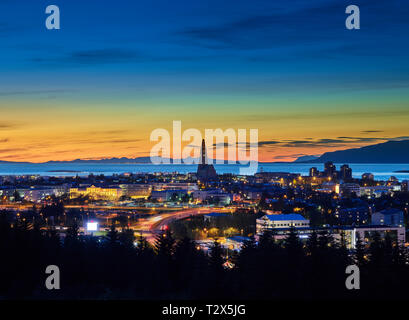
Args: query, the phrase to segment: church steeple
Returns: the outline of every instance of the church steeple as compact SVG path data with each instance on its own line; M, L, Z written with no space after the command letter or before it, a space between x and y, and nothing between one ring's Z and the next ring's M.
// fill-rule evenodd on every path
M203 138L202 142L201 155L201 161L199 165L198 166L197 173L197 177L200 182L205 182L214 181L218 180L218 176L213 165L211 164L207 164L208 160L207 162L206 149L205 141Z
M201 164L206 164L206 150L205 141L203 138L202 143L201 158Z

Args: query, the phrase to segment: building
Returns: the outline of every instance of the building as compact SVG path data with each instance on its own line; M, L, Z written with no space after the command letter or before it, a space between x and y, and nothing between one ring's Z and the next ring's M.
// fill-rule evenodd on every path
M371 173L366 173L362 174L362 180L374 181L372 180L374 180L374 175Z
M152 186L148 184L122 184L118 186L122 189L122 191L123 195L134 199L141 198L147 199L150 195L152 190Z
M409 185L409 180L403 180L402 183L402 191L407 192L409 191L408 187Z
M361 191L360 186L359 184L351 183L344 183L340 185L340 189L343 196L349 196L353 194L354 194L359 197L360 197Z
M309 176L312 177L318 177L320 173L318 169L315 167L311 167L309 171Z
M347 247L354 249L356 248L356 243L359 237L363 244L368 245L372 240L375 234L376 233L380 235L381 239L384 239L387 234L389 235L392 241L396 242L400 245L404 245L406 238L405 227L381 226L377 226L373 225L371 226L361 226L350 228L346 228L343 230L346 237Z
M324 166L324 175L327 177L334 177L336 174L336 167L333 163L333 162L328 161L330 162L326 162Z
M339 209L335 212L335 216L341 224L346 225L363 225L368 224L369 220L369 211L368 207L355 207L353 208L349 208Z
M331 235L338 244L343 236L347 249L356 249L356 245L358 237L365 246L369 245L377 232L382 239L388 234L392 241L396 242L400 245L404 245L406 240L405 228L401 227L381 226L369 225L367 226L349 226L327 227L312 228L310 227L303 227L295 228L299 238L303 241L307 241L314 231L320 238L320 233L325 232ZM283 240L287 237L291 230L290 226L283 228L276 228L273 235L276 240ZM262 233L257 233L256 238L257 240Z
M198 202L202 202L207 201L212 203L225 204L229 204L232 202L233 198L233 194L227 193L219 189L208 189L206 190L198 190L193 192L193 199Z
M254 175L257 183L266 183L275 184L281 186L286 186L291 185L298 180L301 175L300 174L285 172L259 172Z
M163 190L157 191L159 190L153 190L150 195L151 199L160 202L181 202L185 200L189 193L185 190Z
M203 138L202 143L201 158L201 162L198 166L197 173L197 178L199 182L206 182L218 180L218 178L217 174L213 165L207 163L206 150L205 140Z
M93 185L89 187L70 188L70 199L87 196L91 199L96 200L118 200L123 194L123 190L118 187L97 187Z
M317 189L318 192L329 193L335 192L335 193L339 194L340 190L340 185L336 183L330 182L324 182L321 187L322 188Z
M360 187L360 196L366 196L371 198L373 197L377 198L380 197L384 194L389 194L392 192L393 188L392 186L367 186L365 187Z
M52 196L54 196L58 197L63 195L67 193L68 192L68 188L65 184L61 186L42 186L34 187L23 189L17 189L16 191L19 193L20 197L27 201L34 202L39 202Z
M256 221L256 233L259 235L263 233L267 229L273 230L283 228L292 228L290 227L298 228L302 228L309 227L309 220L305 219L302 215L293 213L291 214L265 215Z
M340 179L344 180L348 180L352 179L352 169L346 164L345 164L341 166L340 173Z
M397 209L391 208L390 209L386 209L379 212L376 212L372 214L372 223L373 225L392 226L397 226L401 227L404 226L404 215L403 211Z
M223 245L224 248L235 251L240 251L243 245L246 241L250 241L250 239L249 237L241 236L235 236L231 237L228 237Z
M159 191L164 190L185 190L189 193L198 190L198 188L197 183L185 182L155 182L150 184L151 189Z
M228 217L228 215L223 213L217 212L214 212L204 215L204 221L206 222L210 222L214 220L215 219L223 217Z

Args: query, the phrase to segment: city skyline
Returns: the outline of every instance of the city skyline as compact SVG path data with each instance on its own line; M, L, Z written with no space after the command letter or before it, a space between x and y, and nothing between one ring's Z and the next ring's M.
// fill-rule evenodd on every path
M91 159L148 156L153 143L149 141L149 135L156 128L171 129L173 120L181 120L184 128L259 129L259 161L292 161L303 155L317 155L325 152L408 138L409 102L408 24L409 5L403 1L357 1L361 11L361 30L346 30L345 23L347 1L293 1L291 7L285 4L262 1L255 5L242 1L194 3L182 1L176 3L143 1L136 3L123 0L108 4L55 1L61 11L61 30L47 30L44 24L47 1L32 2L25 0L18 3L7 1L1 3L0 34L2 41L0 56L0 108L2 115L0 122L0 160L40 162L55 160Z

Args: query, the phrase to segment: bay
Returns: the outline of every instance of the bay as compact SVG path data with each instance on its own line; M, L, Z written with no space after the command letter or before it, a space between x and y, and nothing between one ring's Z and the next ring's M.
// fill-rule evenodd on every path
M175 172L183 173L196 172L198 165L190 165L182 164L178 165L170 164L155 165L151 164L120 164L98 163L54 163L50 164L46 163L4 163L0 165L0 175L30 175L53 176L85 176L91 173L109 175L129 172L136 173ZM376 179L381 180L386 180L393 176L401 180L409 179L409 172L397 172L395 171L409 170L409 164L349 164L353 171L353 177L358 178L364 173L368 172L373 173ZM321 172L325 165L321 163L259 163L258 171L262 170L266 172L282 172L299 173L303 175L308 175L310 167L317 167ZM215 168L218 174L228 173L239 174L239 169L245 167L237 164L216 164ZM342 164L336 164L338 170Z

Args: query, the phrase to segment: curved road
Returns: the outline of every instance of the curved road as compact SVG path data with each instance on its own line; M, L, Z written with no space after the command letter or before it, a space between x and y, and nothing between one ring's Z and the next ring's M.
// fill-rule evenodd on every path
M230 212L232 209L220 208L211 208L204 207L200 208L192 208L183 210L176 212L156 215L151 217L139 220L136 225L132 226L132 229L136 231L141 232L150 243L154 242L156 235L160 233L163 229L173 221L183 219L192 216L207 214L213 212Z

